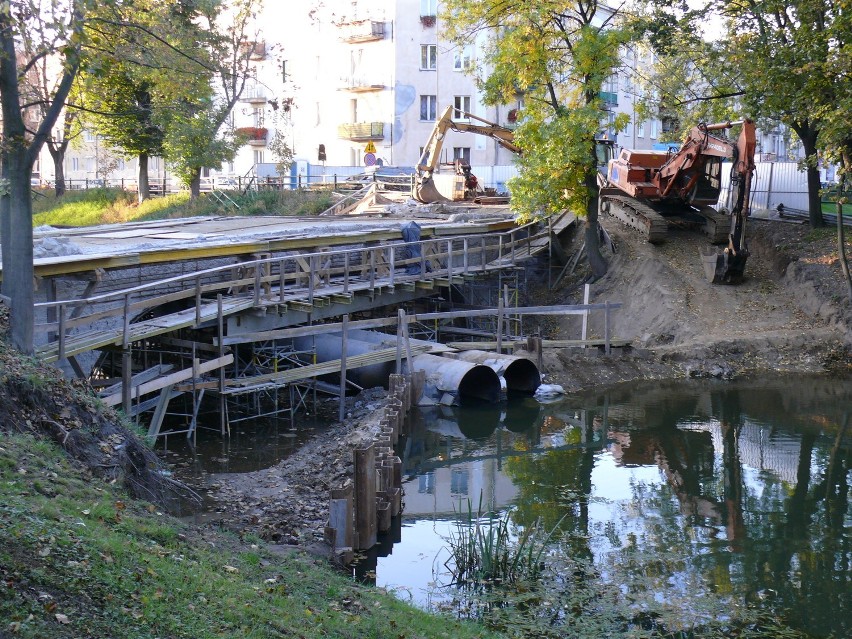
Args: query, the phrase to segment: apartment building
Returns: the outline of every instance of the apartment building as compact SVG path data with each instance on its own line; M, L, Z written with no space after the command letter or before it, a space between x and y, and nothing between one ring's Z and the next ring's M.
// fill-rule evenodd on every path
M278 177L273 143L277 135L295 151L294 173L308 174L323 166L351 168L352 173L375 164L414 167L440 113L449 105L505 126L512 126L519 103L486 107L468 70L477 64L483 42L473 41L460 48L444 38L438 0L313 0L305 3L267 3L257 18L257 39L247 43L256 70L226 126L244 131L250 137L232 162L217 170L206 171L207 176L239 176ZM638 46L625 49L622 68L603 87L602 129L622 112L631 117L628 129L611 135L620 147L646 149L659 145L668 123L657 118L639 121L636 108L643 91L647 90L636 71L652 63L650 53ZM457 157L474 166L511 165L514 155L485 136L449 131L445 139L441 162L452 162ZM91 141L68 152L66 175L69 179L135 178L136 162L104 164L102 157L109 152ZM168 177L167 167L153 159L154 177ZM771 150L779 157L783 151L776 135Z

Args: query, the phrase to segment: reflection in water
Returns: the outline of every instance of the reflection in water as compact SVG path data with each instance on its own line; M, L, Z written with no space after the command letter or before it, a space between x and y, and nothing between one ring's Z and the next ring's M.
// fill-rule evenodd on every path
M541 519L546 530L558 524L569 537L571 557L587 557L597 565L597 578L629 590L636 605L666 605L669 614L683 624L749 608L782 617L789 625L817 636L852 636L852 518L849 489L852 466L852 436L849 411L852 406L852 384L847 380L778 379L736 383L698 382L641 386L606 394L577 397L558 404L526 410L516 423L506 406L424 413L405 450L407 520L394 555L408 557L407 544L433 548L427 536L445 537L461 499L482 500L486 508L496 511L512 508L513 523L526 527ZM426 584L433 579L434 556L423 559L423 566L397 571L391 558L378 560L378 584L405 587L415 601L425 604Z

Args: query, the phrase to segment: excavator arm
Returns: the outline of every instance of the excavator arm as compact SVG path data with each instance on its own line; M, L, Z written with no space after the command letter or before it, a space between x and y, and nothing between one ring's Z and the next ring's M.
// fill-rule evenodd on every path
M756 130L755 123L749 119L733 124L741 124L742 128L735 145L732 145L730 157L733 161L731 172L731 187L734 197L731 212L731 231L729 235L728 244L723 253L715 256L704 256L705 272L712 283L738 283L742 278L749 252L746 240L746 223L750 213L750 200L753 175L755 170ZM728 127L734 125L730 123L726 123Z
M521 153L521 149L514 144L514 134L511 130L464 111L459 111L467 121L454 121L452 118L454 107L449 105L436 122L424 148L423 152L416 166L412 193L412 197L419 202L428 203L441 201L446 199L438 191L433 180L433 176L438 166L441 152L447 131L468 132L486 136L493 139L501 146L517 154Z

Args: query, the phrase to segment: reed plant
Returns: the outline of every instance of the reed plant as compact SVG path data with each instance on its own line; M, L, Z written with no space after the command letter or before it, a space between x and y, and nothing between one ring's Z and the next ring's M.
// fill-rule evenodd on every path
M446 539L450 554L445 566L450 572L455 583L473 585L503 583L513 583L536 580L543 568L543 556L560 524L548 532L543 529L539 520L532 526L520 530L518 534L513 534L510 510L499 516L490 511L483 515L482 496L475 514L470 498L467 502L465 513L461 505L459 511L464 513L458 520L455 531Z

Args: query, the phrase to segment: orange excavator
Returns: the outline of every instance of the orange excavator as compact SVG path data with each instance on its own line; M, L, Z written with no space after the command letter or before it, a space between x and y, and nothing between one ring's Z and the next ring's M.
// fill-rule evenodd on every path
M713 244L728 243L722 254L702 255L706 276L714 283L736 283L741 281L749 252L746 241L746 220L750 214L750 196L755 165L756 134L754 122L746 119L741 121L698 125L692 128L681 147L675 151L652 151L622 150L617 158L610 161L605 175L601 177L600 211L639 231L651 244L664 241L670 221L696 227L705 233ZM721 191L722 162L731 159L731 185L733 200L729 216L712 208L718 201ZM729 140L722 132L738 125L742 128L736 141Z

